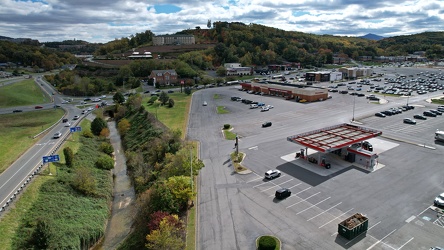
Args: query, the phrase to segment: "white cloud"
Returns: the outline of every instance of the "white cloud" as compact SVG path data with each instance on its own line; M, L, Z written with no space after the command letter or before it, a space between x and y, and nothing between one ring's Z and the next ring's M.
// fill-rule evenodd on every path
M411 34L427 31L442 31L442 23L444 23L444 0L374 0L370 1L358 0L291 0L287 1L261 0L241 0L206 1L196 0L187 1L171 0L99 0L47 0L43 1L31 0L24 1L8 0L0 0L0 35L16 38L27 37L43 41L59 41L71 39L85 40L91 42L107 42L115 39L150 30L157 35L173 33L198 26L205 29L208 20L215 21L242 22L247 24L255 23L290 31L297 31L309 33L356 36L372 33L384 36ZM154 4L171 5L179 7L181 11L174 13L156 13Z

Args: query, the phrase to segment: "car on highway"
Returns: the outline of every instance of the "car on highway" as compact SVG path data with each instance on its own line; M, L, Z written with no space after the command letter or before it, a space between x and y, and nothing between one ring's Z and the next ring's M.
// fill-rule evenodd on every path
M282 189L278 189L275 194L275 198L280 199L284 199L290 196L291 196L291 191L287 188L280 188Z
M423 120L427 120L427 118L425 116L417 114L418 115L414 115L413 118L416 119Z
M68 121L67 124L66 122L64 126L66 127L70 127L71 125L70 121L69 123Z
M54 139L57 139L61 137L62 135L62 133L60 132L56 132L53 136Z
M384 118L385 116L386 118L386 115L380 112L376 113L375 112L375 116Z
M262 125L262 127L268 127L272 126L272 122L264 122Z
M403 123L415 125L416 123L416 121L410 118L404 118L403 121Z
M273 179L280 176L281 174L282 173L278 170L268 170L265 174L265 178L268 179Z
M38 109L42 109L44 107L40 106L36 106L33 108Z
M203 106L207 106L208 105L206 101L204 101L203 104Z
M16 110L13 110L13 113L23 112L23 110L18 109L14 109Z
M73 118L73 120L78 120L80 117L81 116L75 115Z
M91 101L91 98L85 98L84 101Z
M437 207L444 207L444 193L442 193L436 197L434 201L434 205Z
M64 123L68 122L68 119L66 118L65 117L62 121L62 123Z

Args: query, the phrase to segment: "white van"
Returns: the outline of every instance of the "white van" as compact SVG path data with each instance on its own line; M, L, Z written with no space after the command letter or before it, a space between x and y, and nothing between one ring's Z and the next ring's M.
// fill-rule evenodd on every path
M250 104L250 109L258 108L258 105L256 104Z

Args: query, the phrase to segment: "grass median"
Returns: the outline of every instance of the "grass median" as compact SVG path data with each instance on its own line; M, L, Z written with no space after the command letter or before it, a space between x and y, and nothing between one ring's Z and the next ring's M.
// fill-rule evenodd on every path
M0 108L12 107L30 105L46 103L50 101L49 97L41 91L40 87L35 83L33 79L28 79L30 80L25 80L15 83L7 85L1 87L0 96Z
M1 115L0 118L0 140L2 142L0 145L0 174L15 161L22 154L35 143L39 139L32 139L32 136L36 135L48 128L60 119L64 115L64 111L60 109L53 109L49 110L41 110L29 112L18 113Z

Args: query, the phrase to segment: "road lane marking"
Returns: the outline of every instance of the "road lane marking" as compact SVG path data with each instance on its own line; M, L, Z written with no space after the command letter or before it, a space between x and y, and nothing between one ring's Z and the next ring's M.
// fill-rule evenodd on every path
M404 222L409 223L417 217L413 215L412 216L408 218L408 219Z

